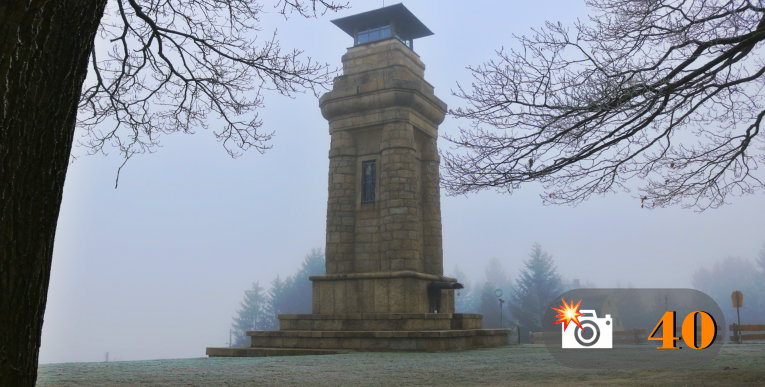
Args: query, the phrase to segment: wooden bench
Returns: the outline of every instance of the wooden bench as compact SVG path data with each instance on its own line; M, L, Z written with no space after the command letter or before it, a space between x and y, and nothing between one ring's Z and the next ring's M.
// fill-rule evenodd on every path
M765 340L765 324L742 324L740 327L741 337L741 341L748 341ZM738 342L737 331L738 333L737 324L730 324L729 328L731 332L730 340L733 342ZM745 333L747 332L755 332L753 333Z
M529 332L530 338L530 344L553 344L561 342L561 334L558 332L552 332L547 331L547 332Z

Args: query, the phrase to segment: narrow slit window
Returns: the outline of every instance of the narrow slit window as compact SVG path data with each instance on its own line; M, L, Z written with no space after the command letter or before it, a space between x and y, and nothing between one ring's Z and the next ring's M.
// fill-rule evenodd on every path
M376 160L370 160L362 162L362 184L361 191L362 195L361 200L362 203L373 203L375 200L375 192L376 170Z

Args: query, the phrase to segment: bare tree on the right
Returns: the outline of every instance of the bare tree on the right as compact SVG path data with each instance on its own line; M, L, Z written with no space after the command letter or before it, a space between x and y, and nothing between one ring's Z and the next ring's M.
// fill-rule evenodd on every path
M470 88L459 86L455 93L465 104L451 112L454 116L469 119L472 125L447 138L458 146L445 154L444 186L452 193L465 193L493 187L510 193L526 182L541 182L544 188L543 201L554 203L578 203L594 194L637 189L640 204L647 207L677 205L702 210L723 205L728 197L762 191L765 178L758 166L765 162L765 139L760 130L765 112L765 62L762 55L765 32L765 8L760 1L686 0L588 0L593 12L588 21L577 23L571 28L552 22L519 39L520 48L498 50L496 58L470 69L474 78Z

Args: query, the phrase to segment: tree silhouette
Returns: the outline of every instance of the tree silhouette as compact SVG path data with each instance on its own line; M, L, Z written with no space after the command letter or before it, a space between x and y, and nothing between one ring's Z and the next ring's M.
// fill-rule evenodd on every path
M257 281L252 284L252 288L246 291L244 298L237 313L232 324L234 340L231 346L247 346L250 344L245 332L253 330L264 330L272 328L272 314L269 302L268 295Z
M54 237L76 124L87 134L83 142L97 153L109 145L117 148L126 160L138 153L155 150L159 136L172 132L194 132L214 118L221 122L214 133L231 155L250 148L265 150L271 132L263 132L256 113L263 103L260 90L274 90L286 95L328 84L327 66L317 63L295 51L281 49L276 38L262 40L254 33L259 25L262 3L249 0L162 0L139 3L135 0L10 1L0 1L0 160L0 322L0 385L34 385L37 373L37 359L49 281ZM307 17L343 6L321 0L277 0L276 5L285 16L293 12ZM97 50L95 40L108 51Z
M528 258L524 263L524 267L521 271L509 300L509 308L512 316L521 327L533 331L542 331L542 321L550 303L562 294L562 282L557 272L552 258L548 253L544 252L539 244L534 244Z
M246 336L246 330L271 330L279 328L278 314L287 314L312 313L312 285L309 276L326 273L324 255L321 249L312 249L310 253L307 255L296 273L284 280L277 276L271 283L270 289L266 292L258 286L258 291L252 290L246 291L240 309L234 319L232 325L237 336L236 345L248 345L249 341ZM257 286L257 281L253 286Z

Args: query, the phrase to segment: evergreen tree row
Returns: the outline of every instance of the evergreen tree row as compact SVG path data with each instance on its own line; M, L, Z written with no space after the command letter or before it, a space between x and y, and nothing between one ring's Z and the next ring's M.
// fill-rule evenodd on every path
M508 328L521 327L522 339L527 337L526 332L543 330L541 323L547 308L561 294L568 290L583 287L597 287L591 283L580 284L578 280L566 283L557 272L552 256L544 251L539 244L535 244L516 279L513 283L506 274L499 261L495 259L490 261L486 269L486 280L482 283L468 283L466 275L457 268L450 274L465 284L465 288L455 292L455 308L457 313L479 313L483 315L484 328L496 328L500 327ZM731 307L730 295L735 289L744 293L744 306L740 309L741 324L765 324L765 244L757 257L753 260L731 256L706 267L699 267L691 278L693 288L700 290L712 297L724 311L728 324L736 322L738 317L735 308ZM499 303L500 296L504 302Z
M252 284L252 288L246 291L236 315L233 319L232 326L233 336L231 346L249 346L249 337L245 335L247 331L258 330L278 330L278 314L311 313L312 292L310 276L325 273L325 266L324 255L321 249L313 249L305 258L298 271L291 276L283 280L278 276L271 284L271 288L266 291L257 281Z
M479 313L483 315L483 328L515 327L519 326L525 332L542 330L542 319L549 304L568 288L575 287L565 285L561 277L557 272L552 256L542 250L540 244L534 244L515 282L508 276L497 259L491 260L486 269L486 280L481 284L467 284L466 288L455 293L455 308L458 313ZM467 278L457 267L452 275L463 281Z

